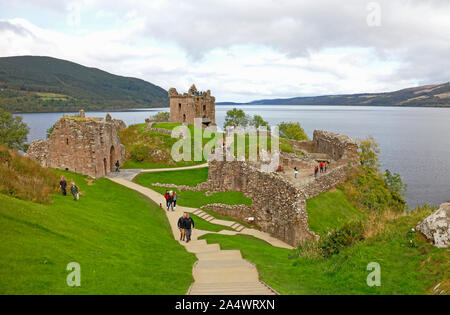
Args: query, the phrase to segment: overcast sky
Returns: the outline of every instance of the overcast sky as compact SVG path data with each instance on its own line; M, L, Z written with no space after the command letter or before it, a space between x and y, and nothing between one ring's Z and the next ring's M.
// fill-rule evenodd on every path
M193 82L201 90L210 89L218 101L248 101L258 99L331 94L390 91L425 84L450 82L450 0L389 0L383 1L339 0L191 0L187 1L165 0L88 0L72 1L50 0L0 0L0 56L29 55L42 55L65 59L120 75L141 78L167 89L174 86L179 91L187 90Z

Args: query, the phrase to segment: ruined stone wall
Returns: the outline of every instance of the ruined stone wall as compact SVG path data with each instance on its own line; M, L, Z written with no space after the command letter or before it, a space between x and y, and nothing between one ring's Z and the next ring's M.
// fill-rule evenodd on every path
M105 120L101 119L77 117L62 117L56 124L50 137L47 141L33 142L26 154L44 166L60 169L64 169L96 178L102 177L110 173L116 161L122 162L125 152L125 147L121 144L117 131L125 126L122 121L112 120L110 117ZM42 152L47 151L46 157Z
M220 204L216 203L214 204L209 204L201 207L201 209L206 210L210 210L217 214L233 218L242 222L248 222L248 218L252 217L254 214L251 207L244 205L232 205ZM253 223L253 221L252 221L248 223Z
M328 154L332 159L337 160L342 160L357 161L357 153L358 147L356 142L347 136L345 135L333 133L321 130L315 130L313 134L314 152Z
M170 121L173 122L192 124L194 124L194 118L202 118L211 123L209 124L215 124L215 98L211 94L209 90L200 94L193 85L188 93L180 94L173 88L169 89L170 107Z
M264 231L294 246L312 238L316 235L309 230L306 209L306 201L302 198L302 193L288 181L276 173L269 173L263 172L256 168L248 165L247 163L238 161L228 162L210 161L210 168L207 182L201 184L201 189L215 191L226 191L230 190L243 192L245 196L252 198L251 214L244 213L255 218L254 223ZM242 215L229 213L230 216L242 220Z

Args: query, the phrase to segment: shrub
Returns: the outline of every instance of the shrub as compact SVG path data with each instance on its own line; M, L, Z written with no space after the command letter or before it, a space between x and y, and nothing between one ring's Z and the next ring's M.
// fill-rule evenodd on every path
M308 140L308 138L304 130L298 122L296 123L289 123L283 122L279 124L279 133L280 137L299 141Z
M5 147L0 145L0 192L20 199L44 203L49 202L51 198L51 194L58 190L59 177L50 169L41 167L38 163L28 158L21 156Z
M330 257L339 253L342 248L352 245L356 242L364 240L364 226L361 221L357 221L349 223L338 229L335 229L329 232L327 236L320 241L318 246L320 249L323 257Z

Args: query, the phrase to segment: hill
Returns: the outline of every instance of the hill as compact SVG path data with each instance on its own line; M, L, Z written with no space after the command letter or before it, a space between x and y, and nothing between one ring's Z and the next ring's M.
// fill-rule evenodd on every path
M289 98L283 99L270 99L258 100L247 103L244 105L340 105L363 106L394 106L417 107L450 107L450 82L442 84L429 85L399 90L394 92L378 93L369 93L345 95L333 95ZM232 105L237 104L230 102L221 102L216 105Z
M0 58L0 108L13 112L42 112L77 111L81 108L88 110L107 110L152 107L163 107L169 104L167 92L162 88L140 79L118 76L95 68L91 68L67 61L48 57L26 56Z

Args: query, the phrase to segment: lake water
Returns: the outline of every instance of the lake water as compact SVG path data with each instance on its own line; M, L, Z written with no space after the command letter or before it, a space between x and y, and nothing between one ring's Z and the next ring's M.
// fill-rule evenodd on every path
M345 134L353 138L364 138L371 134L380 145L381 152L380 157L383 169L387 169L401 174L403 181L408 184L406 199L411 207L425 203L436 205L450 200L450 109L440 108L365 107L331 106L290 106L251 105L239 107L250 115L259 114L272 125L285 121L299 121L311 139L314 129L321 129ZM29 141L37 139L45 139L47 129L55 123L64 113L38 113L21 115L30 128ZM167 111L168 107L161 109L145 109L141 110L111 113L113 118L122 119L126 124L143 123L146 118L159 111ZM216 121L219 126L223 125L226 112L234 106L216 106ZM87 112L87 116L104 117L107 112Z

